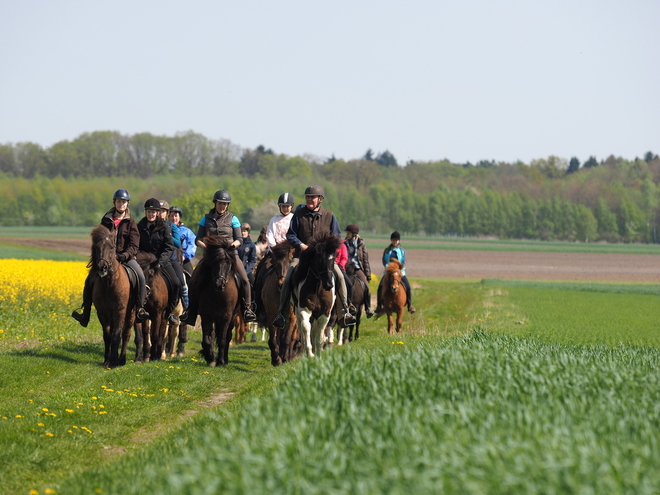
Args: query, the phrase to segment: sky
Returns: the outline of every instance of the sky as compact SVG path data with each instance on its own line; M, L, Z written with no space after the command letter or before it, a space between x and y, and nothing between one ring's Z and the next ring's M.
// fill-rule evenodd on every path
M400 163L448 159L455 163L489 160L513 162L556 156L566 158L642 157L647 151L660 152L660 1L654 0L373 0L240 0L129 0L25 0L0 3L0 144L34 142L45 147L89 132L110 130L130 135L142 132L170 136L192 130L212 139L226 139L246 149L262 145L278 153L349 159L362 157L367 150L391 152Z

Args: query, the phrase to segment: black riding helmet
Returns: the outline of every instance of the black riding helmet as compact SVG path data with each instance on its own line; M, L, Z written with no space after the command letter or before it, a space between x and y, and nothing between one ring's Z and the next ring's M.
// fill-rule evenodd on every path
M116 199L122 199L128 201L130 201L130 195L126 189L118 189L113 195L113 201Z
M324 191L322 187L318 185L314 184L307 187L304 194L306 196L320 196L324 198Z
M284 193L279 196L278 201L278 205L289 205L293 206L294 204L294 197L289 193Z
M178 206L172 206L169 208L169 212L172 213L178 213L182 218L183 211L182 213L182 209Z
M230 203L232 198L231 199L231 195L228 191L224 190L219 190L214 194L213 201L214 203L219 201L222 202Z
M144 204L144 210L157 210L159 211L161 209L161 205L159 200L155 198L149 198Z

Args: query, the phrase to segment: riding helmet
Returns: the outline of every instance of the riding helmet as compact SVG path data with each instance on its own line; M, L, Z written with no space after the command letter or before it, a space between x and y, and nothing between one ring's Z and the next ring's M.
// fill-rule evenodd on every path
M223 202L230 203L231 201L231 195L228 191L224 190L219 190L214 194L213 201L214 203L220 201L218 202Z
M400 233L397 231L395 231L391 234L390 239L393 240L400 240Z
M306 196L319 196L324 197L324 191L322 187L318 185L314 184L307 187L304 194Z
M241 224L241 230L248 231L248 233L251 231L251 227L249 223L245 222Z
M346 227L345 231L356 235L359 233L359 227L355 224L350 224Z
M159 210L161 209L161 205L159 200L155 198L149 198L144 204L144 210Z
M278 201L278 205L294 205L294 197L289 193L284 193L279 196Z
M182 218L183 211L182 213L182 209L178 206L171 206L169 209L170 213L178 213Z
M113 195L113 201L116 199L121 199L125 200L130 201L130 195L126 189L118 189Z
M169 211L169 204L167 201L163 200L159 200L160 204L160 209L163 210Z

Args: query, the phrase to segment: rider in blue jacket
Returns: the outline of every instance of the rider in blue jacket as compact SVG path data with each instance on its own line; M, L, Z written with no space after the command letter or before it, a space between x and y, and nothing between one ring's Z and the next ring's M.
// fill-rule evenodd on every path
M412 305L412 294L410 284L406 276L405 267L405 251L400 245L400 236L399 232L395 231L391 234L390 240L390 244L384 249L382 261L384 268L389 265L390 259L395 258L402 264L402 282L405 288L407 296L407 305L409 313L415 313L416 309ZM382 305L381 288L383 279L381 277L377 293L377 303L376 316L382 315L383 311Z

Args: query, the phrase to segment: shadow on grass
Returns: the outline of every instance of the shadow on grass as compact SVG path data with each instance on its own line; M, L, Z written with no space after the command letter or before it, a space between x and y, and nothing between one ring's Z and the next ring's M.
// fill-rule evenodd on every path
M97 364L102 367L104 356L104 351L103 344L88 342L82 343L65 343L45 348L27 348L14 350L7 353L8 356L25 357L35 357L53 359L73 364L85 364L83 365Z

